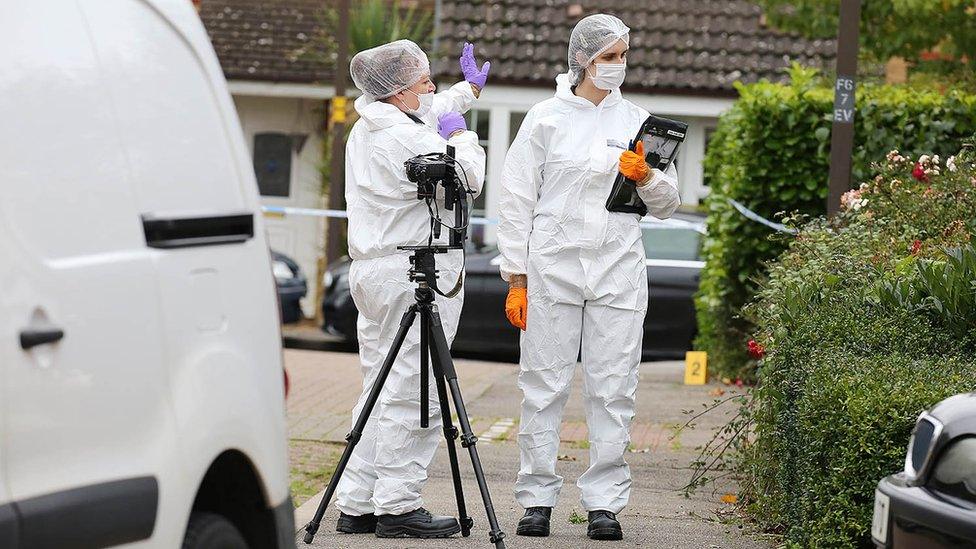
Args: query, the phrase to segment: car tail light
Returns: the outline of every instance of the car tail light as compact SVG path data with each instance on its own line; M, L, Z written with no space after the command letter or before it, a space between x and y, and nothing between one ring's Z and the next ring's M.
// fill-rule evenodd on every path
M919 417L912 433L905 461L905 474L909 483L922 482L931 466L935 445L944 427L941 422L924 411Z

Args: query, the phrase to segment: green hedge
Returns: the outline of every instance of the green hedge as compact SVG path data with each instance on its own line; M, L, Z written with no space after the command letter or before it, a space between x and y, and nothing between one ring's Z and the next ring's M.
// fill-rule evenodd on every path
M847 208L832 222L821 218L805 223L785 253L769 265L769 277L759 288L758 299L743 310L746 317L758 328L753 337L767 349L758 369L758 384L744 410L751 437L741 442L736 464L743 479L742 500L764 528L784 534L787 546L827 548L871 547L869 537L875 485L881 478L902 468L909 435L918 413L948 396L976 389L976 251L972 239L976 232L976 155L967 152L950 162L955 169L929 162L926 182L912 176L914 161L895 154L873 168L879 174L846 197Z
M758 284L765 275L764 264L782 252L790 240L742 216L726 200L732 198L769 219L784 211L819 215L825 210L833 91L816 83L816 73L794 66L790 85L763 83L737 86L741 97L720 121L705 158L705 172L713 190L706 202L708 236L704 244L705 267L696 301L699 333L695 347L709 352L714 371L724 378L752 377L755 365L746 354L746 342L754 327L741 315L741 308L754 297ZM862 86L858 91L858 109L855 126L854 181L867 180L874 172L870 163L896 147L913 156L926 152L946 155L958 149L962 140L976 132L976 97L956 91L945 93L890 86Z

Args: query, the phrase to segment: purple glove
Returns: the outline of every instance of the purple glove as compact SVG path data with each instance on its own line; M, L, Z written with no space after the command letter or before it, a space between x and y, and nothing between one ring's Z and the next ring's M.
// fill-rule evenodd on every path
M465 43L460 60L460 66L466 81L476 86L480 89L484 88L490 68L490 62L485 62L479 71L473 53L474 46L470 43Z
M455 112L449 112L442 115L438 118L438 126L440 135L445 139L449 139L453 133L459 130L464 131L467 129L463 116Z

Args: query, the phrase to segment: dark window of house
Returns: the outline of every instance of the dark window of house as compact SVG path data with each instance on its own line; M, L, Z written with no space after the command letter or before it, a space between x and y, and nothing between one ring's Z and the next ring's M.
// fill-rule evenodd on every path
M292 141L290 136L280 133L260 133L255 135L254 142L253 163L261 196L269 196L288 197L290 193L290 183L292 152Z
M509 145L511 145L514 141L527 113L523 112L510 112L510 122Z

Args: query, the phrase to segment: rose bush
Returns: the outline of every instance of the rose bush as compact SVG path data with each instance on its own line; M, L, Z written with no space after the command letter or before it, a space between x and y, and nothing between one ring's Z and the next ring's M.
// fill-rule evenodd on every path
M758 297L744 311L755 327L754 340L764 343L757 384L738 421L748 423L734 462L743 480L740 501L765 528L782 534L790 547L868 547L874 487L880 478L901 469L910 432L918 413L950 395L976 389L976 249L972 240L976 230L976 157L970 147L943 161L936 155L911 156L893 151L874 168L875 175L846 197L843 211L832 220L794 216L787 221L800 229L785 253L769 265L769 279L759 286Z
M738 86L740 97L733 107L722 117L707 149L705 174L712 190L706 201L708 232L703 245L705 264L696 301L698 328L696 348L709 352L709 366L720 378L751 378L756 365L745 344L754 328L741 309L756 296L757 287L766 275L765 264L779 255L793 239L743 217L728 201L729 197L771 220L783 212L821 215L825 210L833 96L832 87L819 85L814 72L794 67L791 84L760 83ZM894 148L902 149L901 158L914 157L899 164L899 178L914 181L915 162L923 162L922 152L930 155L916 177L932 178L936 169L952 170L947 159L944 163L933 154L946 158L958 150L963 140L976 133L976 96L957 91L944 92L901 86L859 86L852 176L855 181L871 181L880 167L873 164ZM848 211L860 212L866 208L858 189L846 197ZM904 251L912 239L898 245Z

